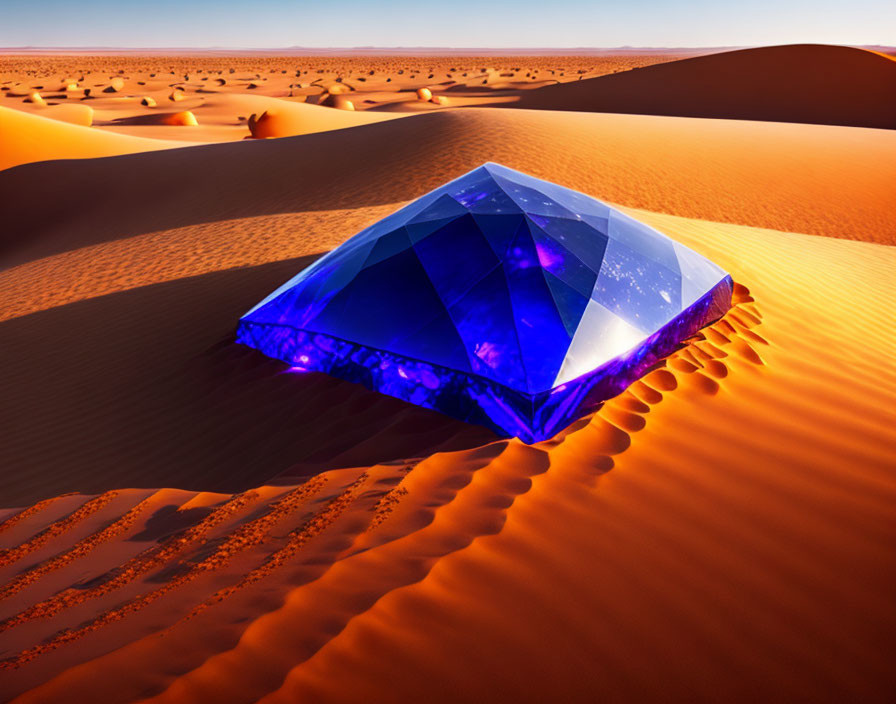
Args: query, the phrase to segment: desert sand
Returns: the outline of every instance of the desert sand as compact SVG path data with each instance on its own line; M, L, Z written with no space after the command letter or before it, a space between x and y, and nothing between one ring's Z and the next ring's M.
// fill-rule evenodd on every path
M147 106L95 107L92 127L54 119L23 98L3 98L0 130L20 137L0 173L0 338L0 428L0 680L0 698L24 702L483 701L888 701L896 685L890 661L895 631L892 503L896 497L896 380L892 302L896 296L896 131L804 119L770 122L734 112L712 118L634 114L581 104L518 107L562 88L584 100L599 71L561 57L539 57L500 68L567 65L586 72L569 84L446 91L448 106L420 99L410 78L400 96L363 98L350 110L240 89L174 101L146 90L168 113L192 112L197 126L134 121ZM236 319L249 307L320 254L425 191L490 159L612 202L726 267L737 283L733 310L602 409L545 442L530 446L322 375L297 372L231 342ZM84 62L84 57L49 57L40 76L3 77L33 90ZM249 116L283 114L271 135L251 135ZM411 75L404 56L385 66L381 78ZM231 57L207 65L227 82ZM180 73L198 68L187 59L164 57ZM162 60L142 57L147 78ZM654 66L608 77L648 76ZM349 71L321 60L322 71Z
M698 53L654 53L610 56L449 57L389 56L333 57L153 56L49 56L38 54L4 56L0 65L0 106L65 121L85 121L82 114L72 115L71 105L89 106L93 125L100 131L165 140L217 142L257 137L281 137L366 124L402 114L475 104L518 100L520 94L543 86L625 71ZM0 157L0 168L49 157L36 150L30 159L23 154L26 144ZM197 125L165 125L165 116L188 111L194 114ZM91 155L64 147L69 140L57 136L58 159ZM10 117L0 116L0 135L38 132L5 125ZM127 152L123 142L119 141L95 155ZM252 128L252 116L261 117L266 111L270 119L257 130ZM340 109L338 115L329 110L308 109L304 103ZM135 143L130 151L141 151Z
M640 70L590 78L583 84L557 86L523 96L517 105L528 108L649 114L844 125L896 129L896 57L856 48L819 45L791 45L731 51L650 66Z

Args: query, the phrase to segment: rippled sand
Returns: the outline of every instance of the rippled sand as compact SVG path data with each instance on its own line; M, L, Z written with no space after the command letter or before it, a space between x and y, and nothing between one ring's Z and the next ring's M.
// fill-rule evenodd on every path
M231 143L186 145L184 131L207 129L198 107L199 127L158 125L82 126L42 117L37 109L0 109L0 126L20 136L0 177L0 389L0 549L0 697L29 701L556 701L886 701L896 685L890 663L896 619L892 605L896 435L893 304L896 293L896 132L859 127L488 107L350 111L298 103L317 123L298 136ZM230 341L238 315L321 253L415 196L489 159L611 201L727 268L737 283L734 309L621 395L546 443L529 446L318 374L296 374ZM236 93L207 98L257 113L270 97ZM246 123L225 126L249 136Z

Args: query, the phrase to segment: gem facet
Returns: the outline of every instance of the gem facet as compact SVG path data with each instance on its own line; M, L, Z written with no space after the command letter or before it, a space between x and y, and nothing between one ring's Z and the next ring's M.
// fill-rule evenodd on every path
M236 340L293 366L321 371L529 442L545 439L615 396L696 331L721 317L731 305L732 279L715 264L650 227L593 198L490 162L423 196L351 238L279 288L241 317Z

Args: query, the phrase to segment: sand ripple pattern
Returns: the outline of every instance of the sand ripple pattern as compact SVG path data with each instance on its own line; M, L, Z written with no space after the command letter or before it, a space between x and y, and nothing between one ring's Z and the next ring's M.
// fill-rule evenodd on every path
M157 647L170 637L199 633L213 621L241 624L217 645L207 642L193 654L194 666L155 693L179 698L188 684L242 648L253 623L266 619L248 607L262 598L274 612L313 608L315 621L328 620L331 628L295 633L304 643L299 661L311 657L354 618L392 591L422 580L442 557L463 550L480 536L499 533L514 501L531 488L533 476L549 471L552 455L569 446L593 458L590 474L595 477L613 466L612 456L626 452L633 434L645 429L651 408L682 386L710 396L718 393L732 359L761 366L761 314L745 286L735 286L735 307L718 323L702 331L630 389L550 441L530 447L516 441L501 441L476 449L363 468L326 472L294 487L267 488L241 493L214 504L195 523L177 528L113 570L86 578L0 621L0 642L19 642L17 631L26 627L36 643L5 655L0 668L16 671L37 661L54 659L51 669L83 667L77 663L119 657L123 651ZM150 526L149 496L121 516L57 554L24 569L0 589L0 603L16 595L26 602L28 590L57 570L90 571L92 552L98 545L128 538L140 525ZM20 558L88 513L100 510L121 492L115 491L98 496L1 555ZM321 593L337 574L383 570L372 592L364 579L335 593ZM263 695L274 675L254 669L244 675L259 686L251 698ZM97 636L123 622L135 621L128 630L141 636L122 639L124 630L107 633L98 647ZM197 495L183 491L183 506ZM151 625L143 617L153 609L155 617ZM288 671L278 671L276 681L284 680Z

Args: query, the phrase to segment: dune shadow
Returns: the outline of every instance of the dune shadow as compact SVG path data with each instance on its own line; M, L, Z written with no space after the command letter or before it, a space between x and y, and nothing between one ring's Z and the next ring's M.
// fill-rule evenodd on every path
M424 159L408 163L407 154L426 142L430 150L438 150L444 126L454 125L457 118L449 114L428 113L401 120L401 126L393 120L318 133L268 140L246 140L88 159L35 162L0 171L0 212L4 212L4 226L0 231L0 269L77 248L190 225L263 215L350 208L399 202L416 197L440 184L445 178ZM42 194L48 194L38 209L22 208L22 204L32 203ZM365 168L357 169L359 155L364 156Z
M154 126L165 125L165 119L181 111L174 109L163 110L157 112L153 112L148 114L117 118L101 122L94 122L95 125L108 126Z
M290 373L285 365L232 342L235 323L246 309L313 260L312 256L161 283L66 305L0 323L0 389L0 423L5 435L0 447L0 505L20 506L68 491L93 493L115 488L163 486L230 493L265 484L280 474L307 475L337 467L361 466L422 456L433 452L477 446L497 439L491 432L318 373Z
M675 60L546 87L522 94L519 101L501 106L512 108L634 114L833 125L886 129L896 129L896 105L892 98L896 85L896 63L887 57L857 47L807 44L795 44L732 50Z

